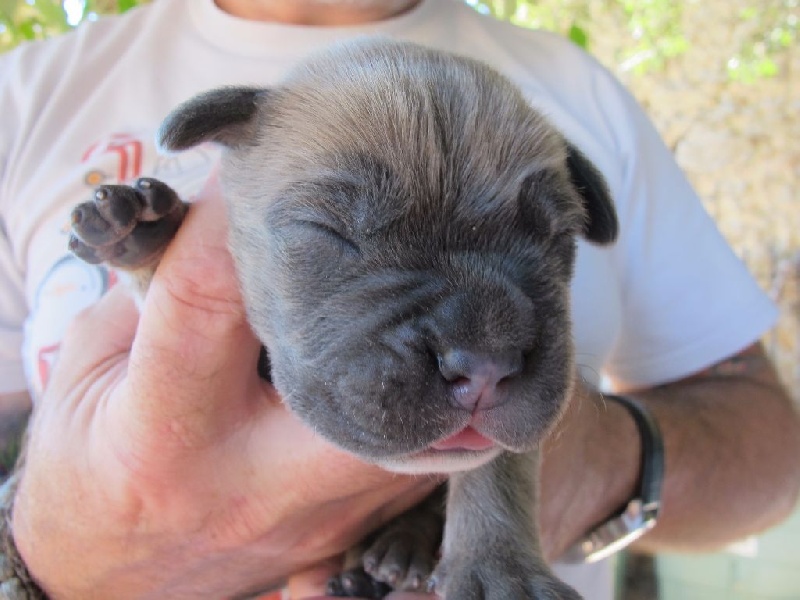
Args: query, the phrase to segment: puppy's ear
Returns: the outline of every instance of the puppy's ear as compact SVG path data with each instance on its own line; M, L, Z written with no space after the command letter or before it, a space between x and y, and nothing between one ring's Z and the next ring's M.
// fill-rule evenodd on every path
M172 111L161 124L157 135L158 143L162 149L174 151L185 149L206 141L214 141L230 147L243 144L253 135L254 125L259 103L268 93L267 89L244 87L225 87L206 92L188 100Z
M583 200L587 215L587 220L585 224L583 234L586 239L597 244L608 244L614 242L618 235L618 221L611 196L604 178L595 166L572 144L567 143L568 151L567 163L573 184L577 189Z

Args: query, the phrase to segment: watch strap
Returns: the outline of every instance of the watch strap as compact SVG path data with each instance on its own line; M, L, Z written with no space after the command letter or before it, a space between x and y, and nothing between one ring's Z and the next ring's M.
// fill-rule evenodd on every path
M661 491L665 469L665 456L663 440L658 424L650 410L638 400L625 396L605 394L603 398L620 404L633 417L641 439L641 473L638 489L635 495L621 510L606 521L593 529L569 548L560 560L569 563L581 563L594 562L615 553L633 542L655 526L661 505Z
M612 395L606 394L603 398L616 402L626 408L634 419L639 431L642 446L641 459L641 479L639 489L644 511L654 517L658 515L661 502L661 493L665 470L665 456L663 438L658 425L652 413L644 404L637 400L626 396Z

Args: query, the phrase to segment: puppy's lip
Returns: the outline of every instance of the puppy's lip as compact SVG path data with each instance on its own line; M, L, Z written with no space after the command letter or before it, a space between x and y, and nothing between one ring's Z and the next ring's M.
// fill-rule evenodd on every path
M471 426L467 427L452 435L432 444L430 448L437 451L452 451L456 450L481 451L496 447L496 442L486 437Z

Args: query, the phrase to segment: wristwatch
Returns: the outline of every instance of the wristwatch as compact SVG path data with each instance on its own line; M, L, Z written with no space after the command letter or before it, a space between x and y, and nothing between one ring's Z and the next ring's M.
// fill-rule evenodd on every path
M652 414L645 405L629 397L605 394L604 399L616 402L625 408L633 416L641 438L641 475L639 488L634 496L622 510L592 530L568 549L558 561L568 563L591 563L606 558L629 545L655 526L661 504L661 490L664 474L664 449L662 436L657 423Z

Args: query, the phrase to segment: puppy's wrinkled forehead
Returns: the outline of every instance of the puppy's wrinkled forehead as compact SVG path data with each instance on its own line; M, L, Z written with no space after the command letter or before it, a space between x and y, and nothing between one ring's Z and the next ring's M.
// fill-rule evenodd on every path
M476 207L463 206L464 210L481 209L487 197L511 197L535 164L536 169L563 168L566 154L562 138L526 103L519 91L492 70L471 59L447 57L421 47L388 43L384 41L345 45L317 56L292 73L270 99L270 110L262 114L264 136L257 151L271 155L267 160L279 162L271 172L284 178L277 186L323 178L326 172L358 178L375 178L376 170L408 190L408 202L436 199L443 203L475 199Z

